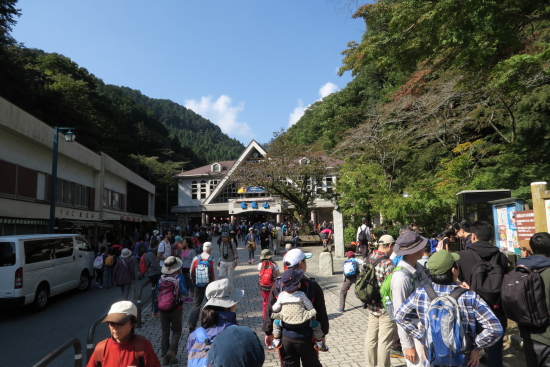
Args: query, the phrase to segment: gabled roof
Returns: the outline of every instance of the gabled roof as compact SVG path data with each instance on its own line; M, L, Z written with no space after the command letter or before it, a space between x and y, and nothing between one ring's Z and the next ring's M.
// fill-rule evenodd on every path
M220 161L218 162L214 162L211 164L207 165L174 175L173 178L194 177L217 175L224 172L228 172L237 161ZM212 165L216 163L222 165L222 170L219 172L212 172Z
M229 171L215 189L208 197L203 204L210 204L213 199L218 196L218 195L226 186L230 182L230 178L235 170L239 167L244 160L250 155L253 150L257 151L259 154L264 155L268 153L261 147L262 146L253 139L251 142L240 156L237 161L233 164Z

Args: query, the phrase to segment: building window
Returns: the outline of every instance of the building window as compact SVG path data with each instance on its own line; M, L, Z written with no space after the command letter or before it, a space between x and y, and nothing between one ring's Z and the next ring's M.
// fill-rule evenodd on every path
M209 182L210 188L210 192L213 192L217 186L218 184L218 180L210 180Z
M207 194L206 193L207 184L205 180L201 181L200 190L200 198L202 199L206 199Z
M217 163L216 163L212 165L212 172L221 172L221 165Z
M192 199L195 200L197 199L198 188L197 187L197 183L198 182L194 181L192 183Z
M222 191L213 201L213 203L226 203L230 200L228 199L233 199L238 197L237 192L237 187L235 183L231 183L226 186Z

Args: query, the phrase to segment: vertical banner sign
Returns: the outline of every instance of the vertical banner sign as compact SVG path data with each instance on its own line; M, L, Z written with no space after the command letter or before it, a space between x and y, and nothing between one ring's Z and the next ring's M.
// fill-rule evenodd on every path
M529 240L535 233L535 225L534 210L526 210L524 211L517 211L515 214L517 231L518 235L518 240L520 241L525 240Z

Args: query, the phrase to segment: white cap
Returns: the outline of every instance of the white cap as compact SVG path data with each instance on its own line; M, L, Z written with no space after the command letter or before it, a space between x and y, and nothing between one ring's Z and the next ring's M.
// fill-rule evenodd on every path
M137 316L137 308L132 302L128 301L119 301L121 302L114 303L111 307L107 316L102 322L125 322L130 319L131 316Z
M210 242L205 242L203 245L203 252L207 252L207 250L211 250L212 248L212 243Z
M293 249L289 251L288 251L285 256L285 262L288 263L287 267L292 267L296 265L303 260L311 258L313 256L312 253L304 253L302 250L298 249Z

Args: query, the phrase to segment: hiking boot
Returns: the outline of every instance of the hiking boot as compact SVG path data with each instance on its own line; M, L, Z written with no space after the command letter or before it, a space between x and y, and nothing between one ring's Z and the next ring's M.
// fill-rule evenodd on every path
M315 342L315 346L314 346L316 350L323 352L328 352L329 349L327 345L321 340L316 340Z
M400 350L394 349L390 349L390 357L393 358L404 358L404 355L402 351Z
M169 358L169 363L173 364L177 364L178 362L178 360L176 356L175 352L171 351L168 351L165 357L165 358Z
M164 356L163 356L161 361L161 365L166 366L166 365L170 365L170 356L168 356L168 354Z

